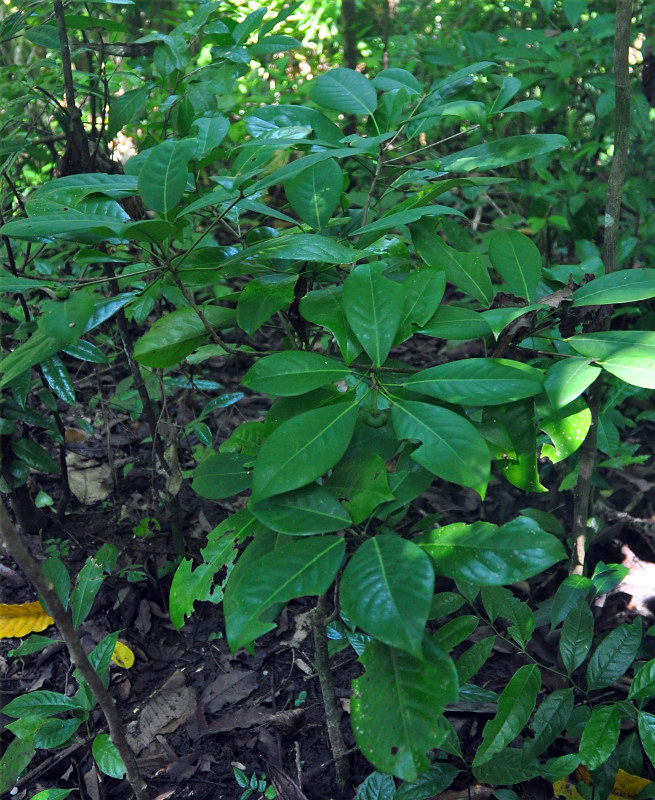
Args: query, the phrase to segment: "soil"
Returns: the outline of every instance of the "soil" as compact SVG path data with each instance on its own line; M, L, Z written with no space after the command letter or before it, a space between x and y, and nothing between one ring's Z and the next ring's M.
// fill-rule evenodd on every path
M86 438L75 423L74 409L66 412L71 438L66 447L79 458L73 470L81 470L84 462L109 468L89 480L105 484L106 499L84 503L72 498L65 520L26 538L31 551L40 558L47 548L58 548L71 575L75 576L88 556L109 541L120 553L117 570L106 580L80 633L87 649L115 630L136 655L131 669L112 666L110 687L127 727L138 743L139 761L153 798L184 800L235 800L243 795L233 770L263 776L288 800L351 800L372 768L355 749L348 716L351 680L362 672L355 653L348 647L331 658L336 691L343 710L342 728L349 755L350 782L342 792L337 790L317 675L314 668L310 599L291 602L279 619L276 629L257 641L254 653L228 651L220 604L200 603L180 633L175 630L168 616L168 593L176 555L170 520L177 513L189 557L196 559L209 531L239 507L239 501L219 503L201 499L184 483L173 506L163 492L163 478L152 471L152 454L144 426L107 404L116 376L105 375L106 396L93 422L97 434ZM89 736L59 750L42 750L30 764L13 797L23 800L46 788L74 788L70 800L119 800L132 796L127 783L99 774L89 751L94 734L107 731L100 713L91 718ZM603 534L590 553L592 560L622 560L620 548L628 542L638 558L654 560L652 539L630 520L653 520L653 467L634 466L606 474L613 484L597 517ZM475 492L436 480L413 510L410 524L429 514L440 514L440 524L481 519L503 524L526 506L526 494L499 478L493 480L483 506ZM75 685L66 648L57 644L21 660L6 656L20 641L7 638L0 643L0 674L3 703L37 688L73 694ZM261 418L266 400L246 392L242 400L213 414L210 424L221 442L240 421ZM500 692L524 659L499 645L475 683ZM451 718L461 736L466 755L472 755L488 716L483 708L454 712ZM23 603L37 598L10 558L5 558L1 590L2 603ZM513 588L533 605L551 596L567 570L561 566ZM180 430L211 397L182 391L169 400L170 421ZM444 359L434 340L425 339L410 352L399 347L394 357L428 366ZM554 491L529 497L530 506L552 511L565 522L570 518L567 496ZM217 359L216 372L226 393L244 390L238 385L247 365ZM624 594L599 611L607 628L635 615ZM31 491L47 490L58 503L61 496L60 476L32 475ZM184 441L179 453L182 469L192 468L193 436ZM652 439L653 424L645 422L629 433L633 441ZM545 637L536 641L543 659L557 658L556 646ZM134 529L146 518L155 519L149 539L135 536ZM552 789L535 784L520 791L520 796L545 797ZM91 380L77 393L81 402L88 401L98 388ZM473 782L463 771L453 786L469 792ZM554 489L560 477L555 471L546 478ZM483 787L473 787L473 796L488 796ZM1 741L6 745L12 737L5 730ZM155 714L157 725L145 725ZM43 632L56 638L54 628Z

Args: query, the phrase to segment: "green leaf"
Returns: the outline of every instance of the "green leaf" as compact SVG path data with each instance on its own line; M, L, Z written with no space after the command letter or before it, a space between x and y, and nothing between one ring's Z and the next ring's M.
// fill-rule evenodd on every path
M424 533L415 541L431 557L436 573L479 585L494 586L512 583L534 576L567 557L560 540L543 531L535 520L522 516L499 527L488 522L455 523Z
M94 308L94 301L90 294L84 291L78 291L71 295L69 299L64 301L51 301L43 306L44 312L37 320L38 329L45 335L66 343L76 343L84 332L86 324L90 318Z
M644 664L635 675L632 681L628 695L628 700L635 699L643 699L655 696L655 659L652 659Z
M299 414L283 423L265 440L254 467L252 501L258 502L264 499L311 483L330 469L342 458L352 437L357 417L357 405L350 400Z
M30 467L43 473L55 474L59 472L59 467L46 450L31 439L14 439L11 443L12 450L17 457L23 461Z
M334 359L313 352L303 351L286 351L269 355L255 363L242 379L242 384L255 391L280 396L293 396L303 394L330 383L335 383L344 379L349 373L348 369Z
M188 172L187 164L194 156L197 145L195 139L180 140L168 139L148 151L138 175L138 189L140 197L147 206L160 213L168 213L179 201L187 188Z
M336 68L319 76L312 86L311 96L314 101L322 106L349 114L370 115L377 109L377 94L374 86L365 76L355 70L344 68Z
M236 453L219 453L210 456L199 464L193 472L192 488L200 496L215 500L223 499L240 493L251 486L251 473L246 467L253 459Z
M328 479L324 482L324 486L343 502L345 508L351 516L353 524L359 524L371 515L380 504L393 500L394 496L389 489L389 477L384 459L375 452L363 452L337 465Z
M19 276L15 276L11 273L3 269L0 269L0 284L3 292L12 293L23 293L32 289L36 289L44 287L50 287L54 285L54 280L42 279L38 280L30 278L26 278Z
M76 628L85 620L91 608L99 590L105 578L105 564L93 556L89 556L79 574L71 594L70 602L73 625Z
M596 360L604 369L627 383L645 388L655 389L655 331L610 331L601 333L583 334L571 337L567 340L574 350L589 358Z
M524 649L533 634L535 627L534 616L529 606L517 598L507 589L501 586L483 586L480 591L481 599L485 610L491 622L500 617L510 620L514 624L508 628L508 634Z
M651 763L655 766L655 715L639 710L637 712L639 734L643 748Z
M172 624L179 630L184 624L185 616L191 616L196 601L219 602L223 597L222 589L212 591L212 585L217 572L235 559L237 552L235 548L238 541L243 540L260 528L260 524L246 508L225 520L208 534L208 543L202 551L204 561L192 572L192 561L187 558L182 560L173 577L169 598L169 610Z
M655 269L639 269L622 270L598 277L574 291L572 306L589 306L632 302L655 297Z
M418 254L425 263L430 266L437 266L445 271L447 280L465 293L474 297L487 307L491 303L493 296L493 290L487 267L482 256L477 253L468 253L460 252L445 244L442 238L436 234L433 223L426 221L421 221L413 224L411 228L412 240Z
M509 433L513 445L516 458L512 461L503 462L499 463L499 469L509 482L522 489L533 492L547 492L546 488L540 483L538 469L534 401L529 398L500 406L493 406L485 412L484 423L497 423L504 426Z
M479 313L465 308L447 305L440 307L434 316L416 332L421 334L449 340L467 340L485 337L492 333L490 326Z
M226 586L224 604L227 636L232 652L243 646L248 647L257 638L275 627L266 612L273 607L283 604L296 597L324 594L329 588L341 564L345 549L345 540L338 536L292 538L289 543L264 554L250 565L250 577L235 583L232 573Z
M594 636L594 618L587 602L580 598L569 612L562 626L562 634L559 641L559 650L564 668L569 674L578 668L588 655Z
M600 689L609 686L623 676L632 663L638 652L642 636L641 618L637 617L632 624L622 624L610 632L598 646L591 657L587 666L587 685L589 690Z
M435 216L450 215L460 216L466 219L465 215L456 209L442 205L434 204L434 205L394 212L387 213L381 218L360 228L353 230L349 235L354 236L365 235L373 233L379 234L388 230L413 223L427 216L431 217Z
M343 184L343 177L341 169L336 160L329 159L310 166L284 184L285 194L291 206L301 220L317 230L324 228L338 205L340 200Z
M497 637L493 635L485 638L471 645L459 658L456 664L460 685L467 683L484 665L491 655Z
M382 773L376 771L368 776L360 786L355 800L394 800L396 793L396 788L394 780L391 775Z
M362 544L348 562L340 583L340 605L352 623L386 644L411 653L418 658L422 658L422 643L434 588L434 572L429 559L422 550L413 543L396 536L381 535L373 537Z
M556 592L553 601L551 609L551 630L556 627L565 620L573 608L577 605L580 600L587 600L590 596L593 597L595 593L594 584L590 579L584 576L574 575L570 575L561 583Z
M0 760L0 793L10 792L14 788L15 784L23 770L27 767L35 753L34 742L34 735L25 739L15 738L6 748Z
M182 308L167 314L154 322L149 331L137 340L134 350L134 359L148 367L167 367L178 363L204 342L209 335L202 321L193 308ZM233 327L236 320L235 310L224 307L207 305L199 307L212 328L222 329Z
M118 779L122 779L125 774L125 768L122 760L115 746L112 742L108 734L99 734L93 739L92 750L93 756L99 769L105 774Z
M543 412L541 428L548 436L554 444L544 443L541 450L541 458L548 458L554 463L558 463L566 459L580 447L584 441L591 426L591 412L587 404L579 397L567 407L555 410L548 407L539 407Z
M556 690L546 697L537 710L530 726L534 732L534 738L525 742L524 749L526 753L526 759L536 758L544 752L566 728L573 709L573 688Z
M489 257L493 267L501 276L508 285L512 293L530 300L534 299L534 294L541 278L542 263L541 254L533 241L523 234L510 230L497 230L492 233L489 240Z
M303 317L309 321L326 328L333 334L346 364L350 364L361 352L362 348L351 330L344 313L342 305L342 298L343 290L341 286L335 286L324 290L315 290L307 294L300 302L300 311Z
M544 385L549 401L554 409L563 408L577 398L598 376L602 370L598 367L592 366L590 360L572 357L555 362L547 371Z
M42 361L41 366L44 378L54 393L62 400L70 405L75 405L75 396L74 385L66 366L58 356L54 355L49 358Z
M395 791L394 800L426 800L426 798L436 797L449 787L459 772L454 766L441 762L433 762L426 772L419 774L414 782L405 782ZM446 742L441 747L445 748Z
M294 297L294 287L298 279L297 275L269 274L250 281L244 288L239 297L237 308L237 323L249 336L253 336L256 330L260 328L273 314L282 309L287 309Z
M472 615L461 615L444 623L432 636L432 641L439 647L446 652L450 652L454 647L468 639L471 634L475 631L479 623L479 617Z
M416 781L419 772L427 770L429 762L425 754L428 750L439 747L448 734L447 728L439 723L439 715L447 703L457 700L457 677L453 662L427 640L424 646L424 658L420 659L374 640L368 643L360 659L366 670L363 676L353 681L352 724L356 742L362 752L377 768L408 781Z
M484 497L490 473L490 457L486 443L475 427L466 418L447 409L425 403L395 399L392 411L393 426L398 438L418 440L423 444L411 453L412 458L434 474L446 480L472 488Z
M384 92L391 91L402 88L408 89L412 95L416 95L421 93L421 85L414 75L410 72L401 68L391 68L380 71L373 80L372 82L377 89Z
M67 711L79 712L81 707L75 699L56 692L37 690L20 696L11 701L3 707L3 713L11 717L16 718L27 716L50 716Z
M597 706L592 709L592 714L583 731L580 742L579 751L582 763L590 770L597 769L605 763L618 744L620 725L619 709L617 704Z
M478 748L473 763L473 768L480 766L491 760L493 756L500 753L521 733L534 709L537 695L541 685L541 677L539 669L536 665L526 665L519 668L499 697L497 715L484 726L482 742Z
M342 530L352 524L351 517L340 502L327 489L314 484L263 500L251 506L252 513L267 527L279 533L295 535L314 535Z
M75 789L48 789L38 793L31 798L31 800L63 800Z
M439 165L442 170L450 172L468 172L474 170L484 171L499 168L547 153L565 147L569 144L568 140L565 136L557 134L528 134L507 137L465 149L447 156L440 160Z
M347 264L370 255L367 251L354 249L342 243L336 239L316 234L304 234L295 233L280 236L262 241L222 261L220 265L221 271L229 274L229 270L234 264L242 267L246 258L256 255L268 258L297 260L302 261L314 261L338 265Z
M100 242L119 237L122 225L111 218L98 214L78 212L70 214L62 211L57 213L45 213L30 218L14 220L1 227L3 235L18 239L35 242L51 242L58 238L81 242Z
M395 337L402 316L405 299L402 287L383 276L384 264L366 264L357 265L346 279L343 286L343 309L349 324L375 366L381 366L386 359Z
M445 291L445 273L437 268L426 267L412 272L403 282L402 286L405 297L402 315L398 331L394 340L394 344L404 341L412 335L412 325L425 325L435 314Z
M215 111L208 111L202 116L193 121L191 128L195 128L198 132L194 137L196 144L196 149L194 155L195 160L201 159L213 151L215 148L219 146L229 130L230 126L230 121L219 112Z
M490 406L513 401L536 395L541 392L544 379L541 371L519 362L502 359L484 358L468 358L470 359L453 361L421 371L404 380L402 385L416 392L450 403L468 406Z

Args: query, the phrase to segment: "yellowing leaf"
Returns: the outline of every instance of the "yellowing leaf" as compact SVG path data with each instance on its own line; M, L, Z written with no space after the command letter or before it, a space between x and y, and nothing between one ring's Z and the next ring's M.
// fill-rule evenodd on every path
M128 669L133 666L135 658L132 650L126 645L117 640L112 657L112 661L121 667Z
M0 604L0 638L20 638L31 632L41 632L54 622L53 618L46 614L39 601L29 603L17 604Z
M651 782L646 779L632 775L622 770L618 770L615 777L615 784L608 800L632 800ZM583 800L575 787L575 785L579 779L590 785L592 783L589 773L584 767L580 767L573 775L553 783L553 787L555 796L563 796L568 800Z

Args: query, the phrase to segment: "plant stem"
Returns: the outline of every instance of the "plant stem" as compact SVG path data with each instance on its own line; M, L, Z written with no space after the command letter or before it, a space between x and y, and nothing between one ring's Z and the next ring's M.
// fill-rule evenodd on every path
M606 275L618 269L618 251L619 223L628 152L630 117L629 53L632 0L617 0L614 52L615 91L614 151L607 185L603 255L603 259ZM591 425L580 452L579 469L574 498L572 540L573 544L570 568L570 573L582 575L584 570L587 522L590 508L591 486L597 450L597 432L602 392L603 378L602 374L591 387L589 398L589 406L591 414ZM601 322L596 329L609 330L611 308L604 308Z
M52 583L43 575L36 562L26 549L3 503L0 501L0 535L3 547L15 560L23 572L44 599L66 645L72 662L79 671L93 693L106 719L111 740L115 746L125 766L127 779L137 800L151 800L146 785L140 774L134 753L127 742L121 718L118 713L114 699L105 688L99 676L90 663L72 623L71 619L61 603Z
M329 662L326 615L326 595L320 595L317 601L312 620L315 648L315 665L319 679L325 712L328 735L335 762L336 783L340 791L344 789L348 776L347 751L343 738L340 725L340 714L334 689L334 684Z

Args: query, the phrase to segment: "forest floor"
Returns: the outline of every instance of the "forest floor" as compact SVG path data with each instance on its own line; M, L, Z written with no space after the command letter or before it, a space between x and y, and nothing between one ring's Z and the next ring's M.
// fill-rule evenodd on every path
M235 800L243 795L232 768L267 778L284 800L351 800L372 768L356 750L349 722L350 685L362 670L350 646L331 658L336 690L342 709L342 729L349 753L350 782L344 791L337 791L318 679L313 665L312 598L291 602L278 620L276 629L257 641L254 656L242 650L232 655L226 643L220 605L201 603L179 633L168 617L168 593L176 554L160 493L161 477L153 475L151 445L142 443L149 433L126 414L106 408L94 419L95 437L72 436L69 443L71 474L88 489L86 503L73 498L62 526L54 526L26 539L33 553L42 553L44 545L59 551L73 579L86 559L107 541L119 549L119 569L106 580L80 633L88 650L113 630L134 652L137 660L129 670L112 665L110 690L117 700L154 800ZM633 466L607 475L613 484L599 513L602 535L589 554L592 561L622 561L621 547L629 543L647 587L655 584L648 562L655 561L655 539L637 531L630 520L654 520L654 466ZM16 798L28 800L41 789L76 787L70 800L119 800L131 796L127 784L98 773L88 746L81 740L59 750L39 752L18 784ZM440 524L481 519L501 524L518 515L526 504L526 494L496 477L483 504L473 491L436 480L412 511L411 523L424 514L440 514ZM18 640L0 641L0 673L3 701L39 689L72 693L75 683L63 643L21 660L6 657ZM232 503L207 501L195 495L185 481L178 498L187 553L196 560L207 533L239 507L240 497ZM490 704L462 704L449 715L460 737L465 757L472 758L485 722L495 713ZM499 640L491 658L474 682L499 693L526 659ZM242 401L215 413L212 423L221 442L240 421L262 419L266 400L246 392ZM647 605L639 605L637 588L628 593L616 593L598 614L597 630L608 629L641 611L652 622ZM533 606L552 596L567 570L560 565L513 589ZM5 603L32 602L36 594L7 557L0 598ZM569 496L554 489L547 494L529 496L529 505L552 512L565 523L570 519ZM491 788L478 786L464 768L445 798L490 796ZM195 414L193 395L183 393L168 408L174 424L182 428ZM239 391L244 364L218 363L223 392ZM397 350L396 357L425 364L439 361L435 340L424 340L420 354ZM558 644L540 633L534 640L538 658L555 663ZM57 476L34 475L34 490L45 489L57 500L60 492ZM162 526L151 538L135 537L134 528L150 517ZM518 794L523 797L552 797L552 787L534 782ZM91 720L90 735L107 730L99 712ZM182 469L193 467L189 448L180 450ZM630 437L648 436L648 430L632 429ZM106 497L94 500L93 484ZM491 631L480 628L474 635L481 638ZM442 590L452 588L448 581L440 581ZM125 464L135 466L122 478ZM56 636L53 627L43 634Z

